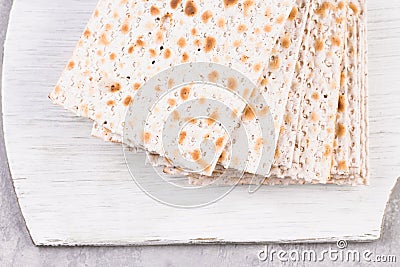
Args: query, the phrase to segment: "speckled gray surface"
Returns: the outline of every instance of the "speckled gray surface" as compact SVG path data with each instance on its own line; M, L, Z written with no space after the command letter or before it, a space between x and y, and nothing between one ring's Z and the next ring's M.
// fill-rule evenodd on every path
M258 259L257 254L267 244L253 245L232 245L186 246L131 247L77 247L71 248L61 247L57 248L35 247L30 238L20 211L9 173L2 129L0 131L0 267L7 266L260 266L333 266L353 266L357 263L326 260L322 262L307 262L301 261L297 262L291 261L284 263L275 258L273 262L269 260L264 262ZM382 238L376 242L368 243L348 243L348 250L371 251L373 256L382 255L395 255L398 263L381 263L361 261L357 266L400 266L400 182L398 182L387 209L384 221ZM268 245L269 250L297 251L315 250L318 255L329 248L336 249L336 244L296 244ZM11 0L0 0L0 51L2 51L9 11L11 6ZM0 63L4 57L1 52ZM0 65L0 81L1 79L1 63ZM347 220L343 223L352 223Z

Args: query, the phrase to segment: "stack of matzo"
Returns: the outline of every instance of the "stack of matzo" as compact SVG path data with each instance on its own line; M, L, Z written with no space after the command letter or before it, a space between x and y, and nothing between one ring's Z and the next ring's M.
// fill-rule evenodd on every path
M208 98L227 103L236 110L236 114L247 129L254 135L246 141L234 128L227 129L235 141L248 142L250 150L242 155L231 155L227 135L214 123L193 123L193 134L212 132L207 136L216 144L218 157L197 175L191 174L190 181L195 184L203 184L213 182L224 172L232 171L232 175L221 183L236 183L239 177L234 177L235 170L241 169L243 159L248 161L240 183L245 184L260 181L266 184L319 183L368 184L367 152L366 29L364 0L343 1L297 0L243 0L179 0L163 1L101 0L96 9L57 85L50 95L52 101L78 114L94 121L92 135L114 142L122 142L123 131L127 124L144 123L140 118L135 123L123 121L129 106L135 101L145 101L140 92L143 85L159 72L189 62L213 62L238 70L258 86L249 90L241 90L240 82L234 79L221 79L221 74L212 71L204 74L210 82L218 81L242 98L261 97L266 101L275 127L275 140L271 141L276 149L272 169L257 168L254 158L261 157L259 149L267 143L256 131L257 117L262 111L255 110L255 114L233 96L220 92L212 92L214 88L206 85L192 85L170 95L152 114L155 126L165 122L165 113L173 112L174 108L196 98ZM164 154L157 139L160 129L155 127L144 133L131 138L128 145L140 148L152 154L152 164L166 166L166 171L180 172L180 166ZM194 162L198 162L198 142L193 144L193 136L186 132L181 141L183 153L193 156ZM149 89L162 92L174 87L177 81L171 80ZM221 114L213 114L217 119ZM183 114L173 114L178 117Z

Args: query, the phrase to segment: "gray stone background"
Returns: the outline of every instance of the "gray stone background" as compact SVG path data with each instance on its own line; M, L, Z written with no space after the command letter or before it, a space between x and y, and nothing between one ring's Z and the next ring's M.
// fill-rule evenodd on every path
M271 244L249 245L199 245L177 246L164 246L106 247L35 247L31 240L22 215L20 211L10 176L4 143L2 127L0 133L0 267L17 266L261 266L369 266L400 266L400 181L394 190L384 218L382 236L380 240L369 243L348 243L348 249L357 250L362 253L366 250L370 250L375 255L395 255L398 263L382 263L361 261L360 263L327 260L323 262L279 262L278 260L261 262L257 257L258 251L267 245L268 249L291 251L315 250L318 254L330 248L336 249L336 244L332 243L312 244ZM0 82L2 73L3 47L9 13L13 0L0 0ZM2 126L2 119L0 115L0 121Z

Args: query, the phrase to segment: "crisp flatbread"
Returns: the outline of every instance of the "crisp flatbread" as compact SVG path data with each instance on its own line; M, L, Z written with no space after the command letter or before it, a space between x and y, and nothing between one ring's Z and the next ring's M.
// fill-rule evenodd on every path
M309 1L298 0L293 8L285 25L283 33L278 40L277 44L270 59L263 78L261 82L262 86L262 94L261 96L268 105L269 110L274 118L275 140L273 140L275 146L280 134L283 117L288 100L288 96L293 77L295 73L296 62L298 58L303 37L310 5ZM268 145L272 140L268 140L261 135L257 130L257 118L248 118L252 115L244 114L242 121L247 133L250 133L250 138L242 132L237 131L233 133L233 138L237 140L248 140L250 150L233 156L228 146L225 151L225 156L220 160L220 164L226 168L230 168L239 169L237 162L247 161L247 165L245 171L248 173L264 175L267 173L264 169L259 167L259 163L254 158L261 158L262 163L268 159L259 154L261 145ZM254 107L261 109L265 107Z
M312 3L312 12L308 29L311 34L310 56L307 58L306 67L311 69L311 75L307 77L304 95L301 104L301 114L299 118L299 124L295 150L293 161L296 165L297 173L297 177L307 181L318 180L325 184L328 181L332 164L333 146L335 134L335 126L340 84L340 70L343 54L343 46L346 29L346 19L347 9L344 3L340 1L316 1Z
M90 118L115 134L122 135L125 123L124 119L127 108L134 99L137 92L150 78L161 71L185 62L214 62L223 64L239 71L256 83L265 68L262 56L269 54L279 34L292 7L294 0L279 1L275 0L263 1L199 1L172 1L168 3L157 1L111 1L101 0L96 9L57 85L50 95L52 101L81 116ZM131 140L135 143L146 147L145 136L141 136L141 140ZM160 142L153 142L159 145L150 152L162 151ZM150 138L157 135L149 132Z
M354 77L360 81L358 101L360 104L360 108L359 112L361 119L361 131L360 129L361 140L358 154L359 154L362 167L360 171L356 172L354 168L350 174L339 174L335 173L335 167L338 168L337 161L333 166L331 175L326 182L316 179L305 179L297 176L297 170L292 168L288 170L275 173L263 181L263 176L258 177L259 181L258 182L262 181L265 184L293 184L316 183L329 183L346 185L347 184L353 185L360 184L368 184L368 170L367 166L368 156L368 137L367 104L367 83L366 79L367 75L366 62L367 57L365 32L366 27L364 10L365 2L361 1L359 12L355 12L357 15L357 23L355 28L357 39L353 39L351 34L346 33L346 38L347 42L351 42L356 48L357 52L354 52L360 55L358 63L357 73L354 73ZM196 184L206 184L214 181L210 178L195 176L191 176L190 179L191 183ZM228 180L220 180L217 182L224 184L236 184L239 178L232 178ZM246 174L240 182L242 184L249 184L254 177ZM217 168L215 176L224 171ZM348 53L343 56L351 57L353 53ZM350 5L349 7L353 10L355 8ZM346 59L349 62L353 59ZM354 133L353 131L349 131L349 133ZM350 149L350 158L352 153ZM354 44L354 40L358 43ZM358 138L356 136L350 138Z
M295 67L301 43L303 37L309 9L309 1L298 0L292 9L287 20L284 27L284 31L278 40L268 65L260 82L262 89L264 101L269 104L269 108L274 117L276 139L278 139L285 106L288 98L288 94ZM246 171L250 173L257 173L257 165L253 159L260 156L260 148L263 142L262 136L255 136L254 138L249 138L250 154L248 164ZM219 163L227 168L228 164L232 168L239 168L239 164L247 158L241 159L240 155L246 156L248 153L242 153L231 158L231 152L228 145L225 151L221 157ZM243 119L247 131L255 135L257 130L255 119L249 120L245 117L249 114L244 114ZM110 134L105 130L102 135L98 130L98 125L95 125L92 134L102 137L103 134L106 138ZM245 136L237 136L235 132L232 137L238 140L247 139ZM266 170L259 168L257 174L265 174Z
M339 99L337 120L336 127L336 139L334 145L334 162L332 170L332 174L350 174L350 168L352 173L356 173L360 171L361 133L361 106L362 102L361 95L361 79L363 75L359 70L360 54L359 48L357 46L359 37L358 26L358 22L360 18L359 13L361 9L358 2L354 1L349 3L349 14L347 18L347 31L348 37L345 46L345 55L342 63L341 88Z
M292 184L315 183L353 184L368 184L368 170L367 166L368 156L367 88L366 52L365 21L365 1L359 2L352 2L346 7L348 13L346 33L346 38L343 38L344 52L336 61L336 68L346 71L346 82L336 85L338 113L343 113L335 116L335 134L332 143L333 152L331 158L331 166L330 175L325 179L318 179L310 177L306 178L299 176L298 161L292 168L288 168L291 164L293 155L283 159L282 154L289 150L284 150L276 155L276 163L281 160L274 169L275 173L265 180L263 184ZM288 104L286 110L293 110L288 108L292 94L297 92L302 79L301 69L300 63L295 72ZM106 136L111 141L119 139L106 130L102 132L100 126L94 125L94 135ZM211 182L214 178L199 176L191 176L190 181L195 184L203 184ZM346 127L344 138L337 136L339 122ZM252 175L246 174L240 183L247 184L253 179ZM218 181L224 184L236 183L238 178L233 178L228 181ZM217 167L214 177L226 170L221 167ZM341 112L340 108L344 99L346 108ZM291 131L295 132L299 128L291 126ZM287 112L283 125L289 120ZM175 168L165 170L174 174ZM341 165L345 159L347 168ZM298 97L303 101L305 95ZM281 134L278 139L285 140ZM307 47L307 43L302 42L303 46ZM302 61L302 53L298 62ZM347 64L353 65L346 69ZM300 158L300 152L295 155ZM297 121L292 117L290 121ZM264 176L258 178L263 181ZM293 148L297 145L295 141ZM295 105L291 107L299 107Z

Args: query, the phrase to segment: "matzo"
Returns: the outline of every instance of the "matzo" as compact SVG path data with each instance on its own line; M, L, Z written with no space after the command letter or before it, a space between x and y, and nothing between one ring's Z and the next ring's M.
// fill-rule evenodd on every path
M134 97L136 91L154 75L160 71L184 62L219 62L242 72L253 81L257 81L264 69L262 55L269 54L291 8L293 1L247 1L243 3L236 1L174 1L167 3L160 1L109 1L101 0L81 38L72 57L50 97L53 101L82 116L90 118L115 134L122 134L126 106Z

